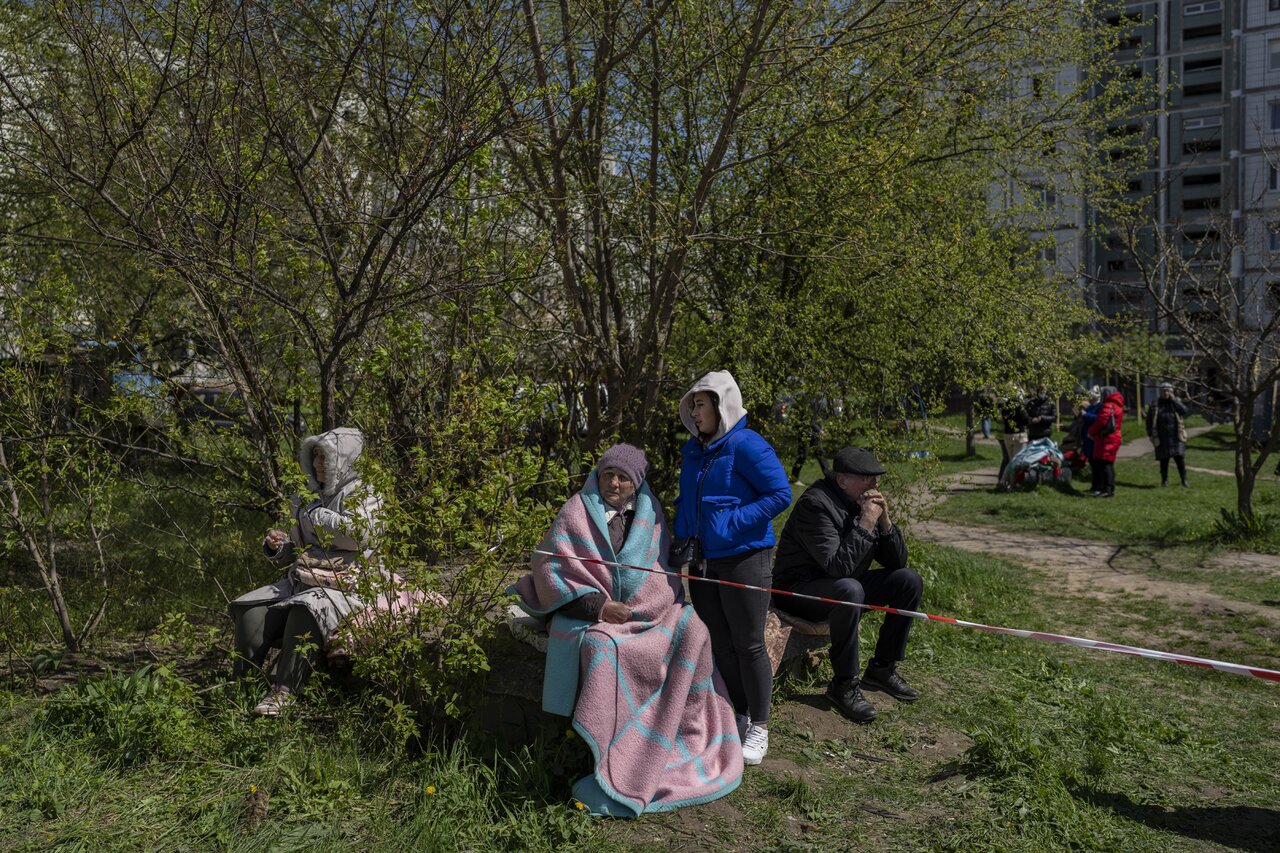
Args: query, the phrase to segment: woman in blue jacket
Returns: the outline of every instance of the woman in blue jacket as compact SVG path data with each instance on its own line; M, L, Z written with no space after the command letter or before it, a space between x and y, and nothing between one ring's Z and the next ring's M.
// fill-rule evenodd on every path
M680 417L693 436L684 446L674 528L679 562L693 558L707 577L764 587L770 586L773 551L776 541L770 521L791 504L790 482L774 450L761 435L748 428L740 390L729 371L714 371L703 376L680 401ZM767 751L772 669L764 644L765 621L769 605L769 594L696 581L690 584L692 604L710 631L714 658L738 717L745 763L758 765ZM690 540L696 540L696 549L679 547Z

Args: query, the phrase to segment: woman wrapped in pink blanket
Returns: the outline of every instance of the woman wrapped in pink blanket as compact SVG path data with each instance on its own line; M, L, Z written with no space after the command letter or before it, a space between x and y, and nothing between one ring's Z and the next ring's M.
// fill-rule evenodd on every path
M592 814L627 817L715 800L737 788L743 771L741 744L726 690L713 665L709 634L684 597L680 579L624 567L630 565L665 570L669 539L661 507L643 478L648 467L642 450L622 443L607 450L584 487L563 506L539 550L558 556L535 555L531 572L512 587L526 612L552 620L543 697L544 710L572 717L572 725L590 747L595 761L593 772L574 784L573 794Z

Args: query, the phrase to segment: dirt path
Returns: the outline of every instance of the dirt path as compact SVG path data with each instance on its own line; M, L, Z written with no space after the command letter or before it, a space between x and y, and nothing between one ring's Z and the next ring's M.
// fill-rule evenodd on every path
M1061 579L1064 590L1073 594L1105 599L1123 595L1160 599L1198 612L1247 613L1280 620L1280 608L1231 599L1217 594L1202 586L1157 578L1116 568L1116 559L1124 550L1122 546L1100 541L1000 530L993 527L963 527L934 519L915 526L914 532L923 539L974 553L986 553L1013 559L1047 571ZM1215 556L1210 564L1226 569L1247 567L1250 571L1271 573L1280 576L1280 556L1236 553ZM992 467L965 472L948 478L949 493L996 487L999 469ZM1128 459L1137 458L1154 451L1150 440L1145 438L1122 445L1119 456ZM1206 432L1212 427L1199 427L1189 431L1189 437ZM945 500L948 494L936 494L938 500Z
M1209 610L1221 613L1249 613L1273 619L1280 618L1280 609L1224 597L1198 585L1161 579L1116 569L1113 561L1124 549L1112 544L1098 541L1002 531L991 527L968 528L934 520L916 527L915 532L924 539L971 552L992 554L1019 561L1049 572L1060 580L1063 591L1076 595L1107 599L1122 595L1162 599L1178 606L1201 612ZM1247 554L1250 565L1280 574L1280 557ZM1232 556L1224 555L1217 560L1231 560Z

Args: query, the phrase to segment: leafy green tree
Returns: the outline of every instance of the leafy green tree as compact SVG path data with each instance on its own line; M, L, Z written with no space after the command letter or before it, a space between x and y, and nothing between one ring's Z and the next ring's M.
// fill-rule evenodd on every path
M73 346L73 332L76 327L76 291L63 279L44 280L17 290L10 270L0 270L0 297L5 305L0 325L8 349L0 363L0 525L6 553L21 555L14 560L19 578L31 569L48 599L58 627L59 640L68 651L77 652L100 623L113 593L113 575L119 569L107 543L119 513L115 506L121 474L120 458L107 452L93 437L120 424L122 413L101 412L89 399L73 397L76 387L97 381L95 352ZM67 576L82 579L73 598L67 587ZM76 604L89 600L95 602L86 608Z
M42 6L14 19L15 51L1 74L11 127L0 142L7 160L76 208L100 238L144 257L186 292L189 325L200 329L240 394L268 492L281 492L282 388L297 378L279 367L305 360L322 429L337 425L357 378L349 371L353 352L376 325L395 313L430 305L450 293L486 284L469 279L457 238L475 206L466 183L507 119L499 100L496 67L510 51L501 6L383 2L299 4L166 4L111 0Z

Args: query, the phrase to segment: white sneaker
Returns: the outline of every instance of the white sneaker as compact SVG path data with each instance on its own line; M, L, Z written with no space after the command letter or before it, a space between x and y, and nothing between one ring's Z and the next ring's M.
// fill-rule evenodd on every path
M296 701L296 697L287 687L277 686L270 691L254 709L254 713L261 716L279 716L285 709Z
M752 724L748 728L743 743L743 760L746 765L759 765L768 752L768 729Z
M740 741L744 740L747 732L750 727L750 719L749 715L743 714L735 714L735 720Z

